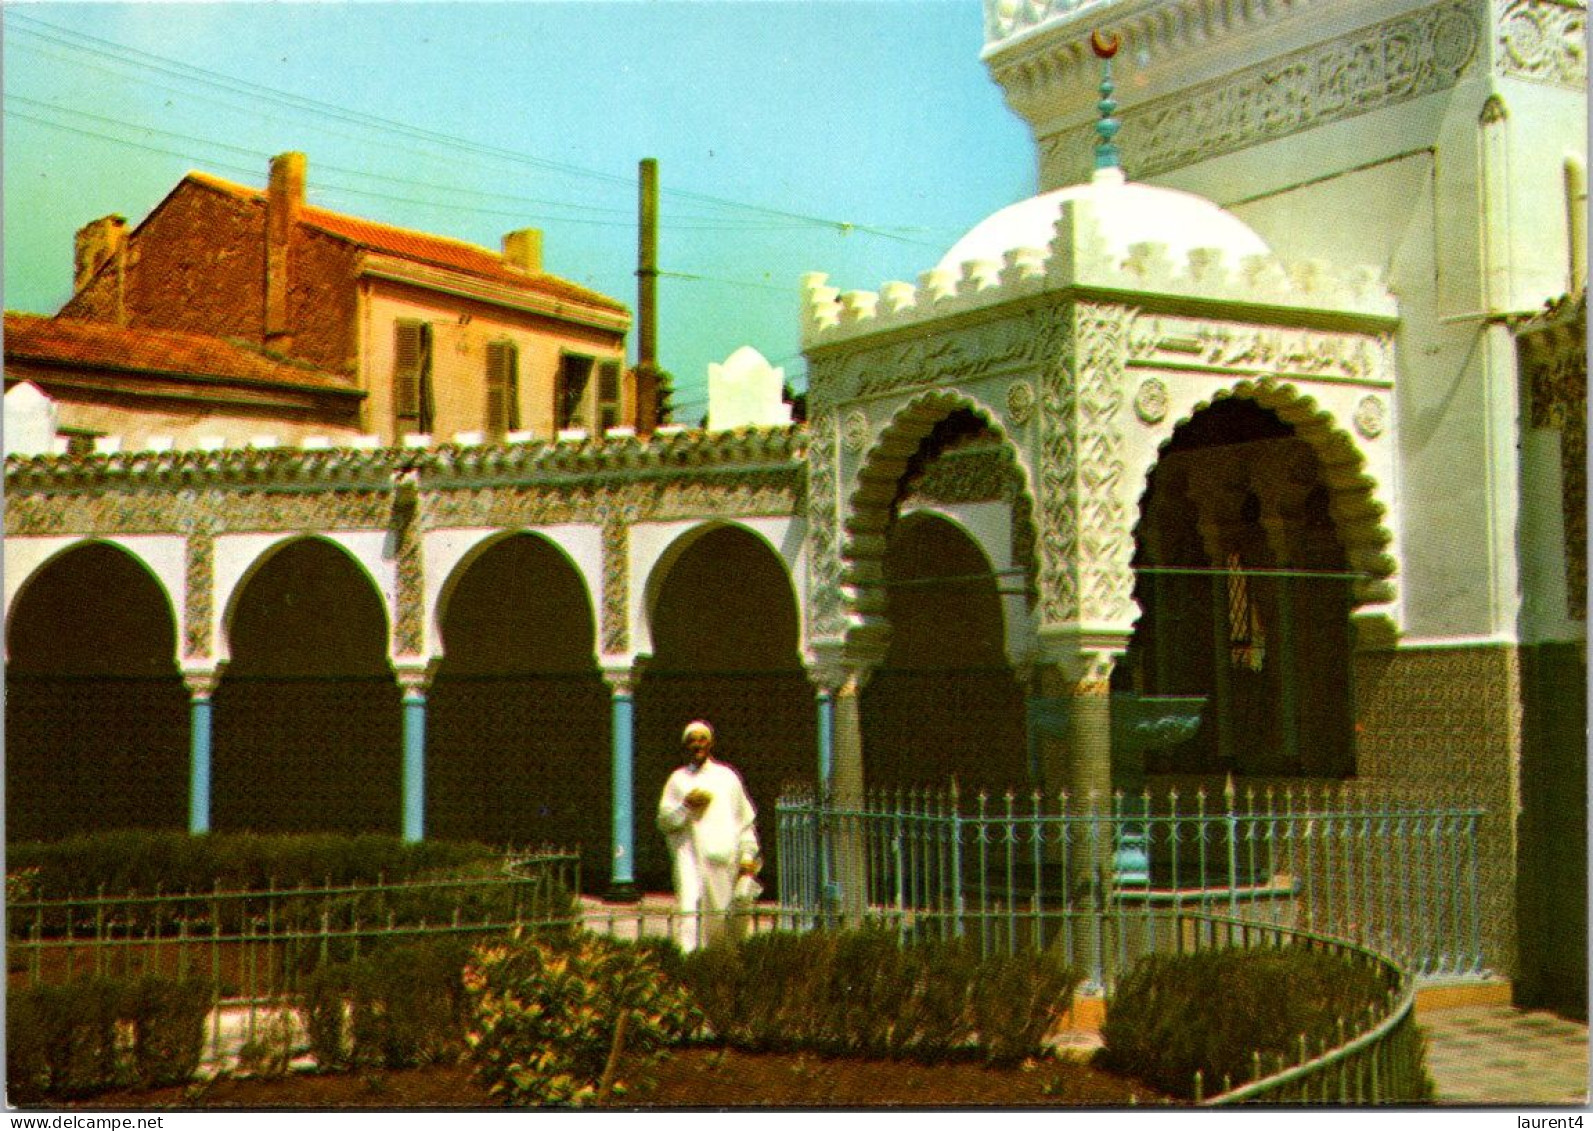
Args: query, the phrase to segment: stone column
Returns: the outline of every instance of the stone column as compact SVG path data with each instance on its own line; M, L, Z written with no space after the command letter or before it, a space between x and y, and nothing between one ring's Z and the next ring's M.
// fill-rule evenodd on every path
M874 667L867 664L849 664L844 670L833 700L834 724L834 759L831 771L830 805L842 813L834 829L834 877L839 886L839 908L843 924L853 928L862 926L867 907L866 831L859 816L865 802L864 757L861 729L861 696Z
M611 838L612 858L610 884L604 898L614 902L632 903L640 901L640 894L635 885L634 750L636 675L631 668L605 670L604 677L611 691Z
M403 751L401 788L402 798L402 837L407 842L418 842L424 839L425 808L425 750L426 696L433 673L427 665L394 665L397 677L403 690Z
M185 670L183 675L190 697L190 716L191 720L189 794L189 832L194 835L209 833L211 827L212 729L213 710L212 697L220 676L219 667Z

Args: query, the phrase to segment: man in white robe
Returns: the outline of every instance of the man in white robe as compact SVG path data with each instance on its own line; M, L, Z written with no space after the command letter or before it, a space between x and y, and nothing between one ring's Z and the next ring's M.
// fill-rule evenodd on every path
M688 761L670 775L660 799L657 821L671 854L681 930L678 942L689 953L730 932L734 892L741 876L749 884L762 866L755 826L756 811L735 769L711 758L714 736L710 725L698 719L687 725L682 737Z

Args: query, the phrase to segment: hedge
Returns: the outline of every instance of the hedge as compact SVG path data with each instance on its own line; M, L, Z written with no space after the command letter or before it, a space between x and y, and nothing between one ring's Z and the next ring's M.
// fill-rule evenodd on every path
M762 933L734 947L711 947L685 957L680 972L716 1038L749 1050L808 1050L827 1054L914 1059L929 1062L974 1056L990 1063L1013 1063L1043 1051L1043 1041L1070 1006L1081 977L1050 951L981 958L975 945L961 940L903 944L892 931L874 929L850 932Z
M27 1104L49 1099L71 1099L125 1086L156 1087L188 1081L197 1069L204 1045L204 1028L211 1001L208 986L149 976L132 979L86 979L61 985L11 989L7 995L7 1078L11 1102Z
M1135 1078L1169 1095L1193 1099L1195 1072L1201 1072L1207 1096L1247 1082L1254 1076L1254 1053L1259 1052L1268 1065L1274 1056L1297 1063L1302 1034L1312 1051L1338 1044L1341 1018L1348 1024L1367 1019L1369 1006L1384 1007L1391 988L1381 968L1356 956L1292 946L1273 949L1226 948L1179 955L1151 955L1139 960L1109 999L1096 1063L1105 1070ZM1414 1052L1420 1069L1421 1048Z

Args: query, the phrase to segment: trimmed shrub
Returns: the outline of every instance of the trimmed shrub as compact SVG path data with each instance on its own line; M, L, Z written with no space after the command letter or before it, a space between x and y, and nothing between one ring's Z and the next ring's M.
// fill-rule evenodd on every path
M7 993L7 1076L11 1100L21 1103L77 1098L129 1084L160 1086L188 1081L198 1066L204 1043L204 1026L211 1002L208 987L201 983L183 983L148 975L135 980L87 979L60 985L13 989Z
M51 842L26 842L7 846L7 875L27 873L31 889L52 900L96 896L103 886L106 895L161 891L207 893L217 886L230 891L362 883L396 882L492 860L496 853L486 845L443 841L407 842L396 836L209 834L195 836L179 830L113 830Z
M1205 1095L1213 1095L1254 1078L1254 1053L1259 1052L1268 1065L1274 1056L1297 1062L1302 1034L1312 1050L1338 1042L1340 1018L1349 1024L1366 1019L1368 1007L1384 1005L1390 988L1380 969L1350 956L1292 946L1273 949L1226 948L1181 955L1153 955L1139 960L1109 1001L1096 1062L1101 1068L1138 1079L1166 1094L1193 1099L1195 1071L1202 1073Z
M1069 1007L1080 978L1050 952L981 958L975 946L958 940L904 945L892 931L874 929L854 932L761 933L734 947L711 947L686 957L682 974L715 1037L750 1051L803 1049L829 1054L905 1058L934 1062L956 1057L978 1057L990 1063L1010 1063L1040 1052L1047 1034Z
M353 1067L407 1068L444 1059L463 1050L467 1015L462 972L471 950L468 942L447 938L386 946L354 962L326 964L306 977L297 1009L306 1031L310 1052L323 1070L338 1071Z
M122 995L120 1013L133 1025L132 1062L134 1077L144 1087L158 1087L185 1083L192 1078L199 1065L205 1042L205 1023L212 1004L209 985L202 982L181 982L155 976L144 976L126 986Z
M650 950L594 934L546 938L524 937L477 947L464 974L473 1016L467 1040L477 1079L507 1105L587 1107L624 1094L630 1085L617 1076L623 1059L626 1067L644 1066L666 1046L682 1041L701 1023L682 988L665 976Z

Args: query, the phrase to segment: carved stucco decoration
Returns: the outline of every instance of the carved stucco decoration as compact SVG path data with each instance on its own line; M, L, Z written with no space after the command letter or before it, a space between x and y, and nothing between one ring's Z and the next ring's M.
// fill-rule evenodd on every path
M1053 624L1075 619L1079 603L1071 564L1077 557L1077 528L1070 503L1075 487L1075 437L1072 327L1064 323L1053 337L1049 360L1042 370L1040 390L1039 501L1036 525L1040 619Z
M1126 472L1122 426L1128 331L1135 312L1123 306L1081 304L1077 309L1077 446L1078 602L1080 619L1099 624L1119 621L1129 613L1133 585L1130 519L1120 495Z
M602 600L601 621L602 651L609 656L625 653L629 645L629 580L628 575L630 526L635 520L635 507L622 507L609 511L605 518L602 529Z
M1140 179L1453 87L1475 62L1482 37L1472 4L1446 3L1371 26L1329 43L1298 51L1225 77L1126 109L1119 139L1125 168ZM1041 145L1047 188L1081 180L1093 133L1093 120L1048 136Z
M835 639L845 634L846 618L840 589L843 568L840 550L840 502L838 493L836 419L834 411L821 411L812 417L809 426L807 510L809 639Z
M1026 426L1032 417L1036 399L1033 385L1026 381L1019 380L1012 383L1007 387L1006 400L1007 413L1011 424L1020 428Z
M206 526L198 525L187 535L185 560L184 657L188 659L205 659L210 656L214 593L214 535Z
M1158 378L1152 377L1141 381L1133 401L1136 414L1144 424L1157 424L1165 418L1169 407L1169 393L1166 383Z
M1380 436L1386 428L1387 410L1385 402L1377 396L1366 396L1358 403L1353 416L1354 425L1358 433L1367 439L1374 439Z
M846 450L854 454L858 454L864 451L868 445L871 430L867 414L860 410L854 410L846 415L843 427L843 434Z
M1579 91L1585 90L1588 79L1586 51L1586 12L1584 6L1556 0L1507 0L1499 6L1497 16L1499 70L1505 75L1569 87Z
M819 356L810 361L810 399L830 406L861 398L925 388L956 387L1006 373L1027 373L1045 359L1046 325L1057 317L1054 311L1041 310L1013 317L997 318L972 326L961 326L955 330L921 334L910 340L852 350L840 356Z

